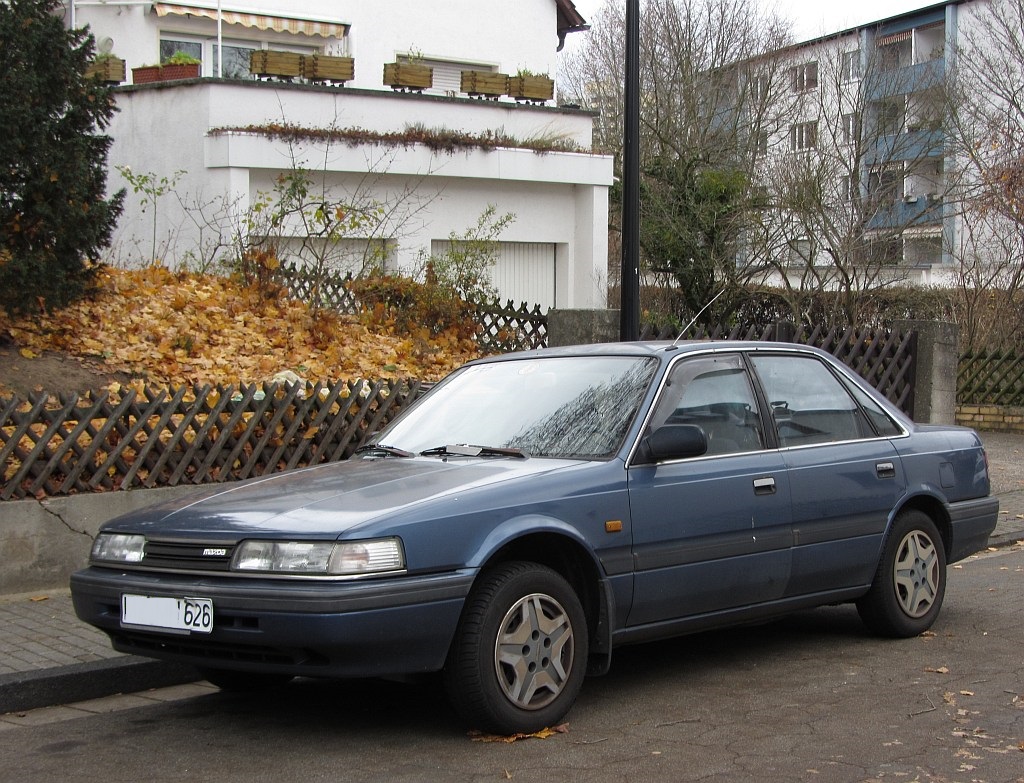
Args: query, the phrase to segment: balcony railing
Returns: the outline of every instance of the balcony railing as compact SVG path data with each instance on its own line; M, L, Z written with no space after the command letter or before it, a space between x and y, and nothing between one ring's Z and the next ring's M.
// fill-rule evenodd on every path
M941 224L943 217L943 200L941 194L929 194L918 196L909 196L888 205L880 205L867 224L868 230L901 230L907 228Z
M913 65L906 66L890 70L877 70L867 78L867 97L870 102L893 96L915 93L944 84L946 73L946 62L944 56Z

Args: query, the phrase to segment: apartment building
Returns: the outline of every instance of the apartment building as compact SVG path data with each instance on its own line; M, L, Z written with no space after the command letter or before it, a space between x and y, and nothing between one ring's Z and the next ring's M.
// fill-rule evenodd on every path
M844 274L863 274L866 268L880 282L943 283L950 281L962 218L953 196L952 173L957 170L956 149L949 142L947 87L955 65L963 32L978 7L987 5L987 0L951 0L801 43L780 51L771 63L760 62L747 65L747 100L759 108L751 132L757 136L755 175L768 203L760 236L774 239L755 250L770 270L767 281L779 283L781 275L796 283L812 269L817 279L828 278L828 268L844 269Z

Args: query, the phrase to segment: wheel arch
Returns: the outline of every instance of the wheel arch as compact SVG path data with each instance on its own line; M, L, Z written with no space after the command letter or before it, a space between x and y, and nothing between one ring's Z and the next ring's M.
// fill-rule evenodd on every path
M579 598L587 620L590 654L588 669L590 674L604 673L610 664L611 632L609 619L612 615L611 595L601 567L592 551L580 541L557 531L539 531L526 534L506 542L489 556L480 569L481 573L500 564L512 561L529 561L548 567L566 579Z
M917 510L927 515L934 523L942 539L943 547L948 560L951 553L952 541L952 534L951 519L946 505L937 497L931 494L917 494L904 501L894 512L889 521L890 529L896 517L908 510Z

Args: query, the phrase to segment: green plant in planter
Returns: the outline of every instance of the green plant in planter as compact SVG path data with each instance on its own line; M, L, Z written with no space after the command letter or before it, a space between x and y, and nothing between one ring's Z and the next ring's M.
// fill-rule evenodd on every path
M514 76L509 78L509 85L508 94L519 101L526 101L537 104L541 104L553 98L553 91L554 81L546 74L537 74L525 68L520 68Z
M85 76L96 78L107 83L116 84L124 81L126 77L126 69L124 61L109 51L95 56L86 68Z
M161 65L200 65L202 61L190 55L183 51L179 50L169 57L162 61Z

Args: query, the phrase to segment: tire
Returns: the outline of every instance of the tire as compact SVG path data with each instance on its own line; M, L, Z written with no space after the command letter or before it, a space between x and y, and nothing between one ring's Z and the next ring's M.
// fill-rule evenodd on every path
M225 691L238 693L255 692L285 685L293 679L292 675L276 673L254 672L202 667L198 670L202 677L220 689Z
M858 612L869 629L880 635L903 638L915 636L930 628L940 611L946 586L946 558L944 544L935 524L929 516L919 510L910 510L900 514L895 520L886 541L883 554L870 589L857 603Z
M509 562L483 574L467 600L444 670L444 682L449 701L470 727L503 735L535 732L558 723L570 709L577 696L587 668L588 632L585 615L577 594L563 577L545 566L528 562Z

